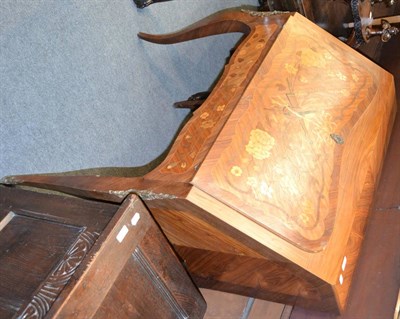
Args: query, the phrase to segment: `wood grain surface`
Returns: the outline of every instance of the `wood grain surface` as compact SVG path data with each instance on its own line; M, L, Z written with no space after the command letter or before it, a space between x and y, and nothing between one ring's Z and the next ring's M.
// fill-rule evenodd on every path
M224 70L223 74L207 99L184 127L174 143L169 154L160 167L146 176L148 179L168 180L172 177L181 181L190 181L220 131L240 99L246 87L271 47L288 17L288 14L267 16L263 18L256 15L238 11L227 11L207 18L179 32L160 36L154 36L141 33L138 35L143 39L157 43L174 43L216 34L239 31L245 33L247 39L238 46Z
M131 195L125 201L108 225L84 262L72 285L62 293L49 313L49 317L66 318L76 317L83 318L202 318L204 314L206 305L200 294L194 286L186 272L166 240L137 196ZM125 236L118 239L123 227L127 229ZM135 216L139 216L134 223L132 222Z
M290 19L256 73L197 173L193 184L206 192L224 200L227 204L301 248L311 251L319 251L325 248L333 229L336 211L331 204L337 202L340 165L334 164L341 161L344 145L348 143L350 130L363 115L379 86L380 79L369 72L369 65L362 63L357 55L350 54L331 37L323 37L321 30L298 26L302 20L296 16ZM238 56L247 55L246 50L239 51Z
M62 196L57 196L13 188L0 187L0 306L0 318L43 318L66 286L103 229L117 210L118 206Z
M291 319L321 319L325 318L350 319L356 318L375 319L398 318L394 316L400 282L400 252L398 248L400 244L400 222L399 207L400 199L399 194L400 170L399 161L400 155L398 146L400 141L400 118L397 114L389 144L378 189L376 190L374 204L370 216L360 254L358 265L355 271L352 286L350 290L347 307L341 316L312 311L297 307L294 308ZM397 88L397 99L399 102L400 65L398 61L399 53L398 49L399 42L389 42L382 52L380 63L394 74Z
M181 131L164 162L147 175L137 178L98 176L19 176L3 179L4 184L22 184L53 189L81 196L116 202L120 202L131 193L136 193L144 200L170 241L178 247L191 272L202 286L328 311L340 312L345 308L354 268L357 262L365 224L380 172L396 110L393 76L302 16L241 11L226 11L212 16L179 32L162 36L141 34L141 38L158 43L173 43L215 34L240 31L245 34L211 94Z

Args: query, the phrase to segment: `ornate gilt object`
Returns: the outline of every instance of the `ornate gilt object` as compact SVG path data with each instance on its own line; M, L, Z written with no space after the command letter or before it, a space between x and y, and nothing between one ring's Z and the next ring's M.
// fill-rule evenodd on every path
M388 42L392 37L393 36L398 34L400 30L396 27L392 26L391 25L387 20L383 19L381 19L381 29L378 29L373 27L369 27L367 30L367 34L368 38L375 36L380 36L382 42Z

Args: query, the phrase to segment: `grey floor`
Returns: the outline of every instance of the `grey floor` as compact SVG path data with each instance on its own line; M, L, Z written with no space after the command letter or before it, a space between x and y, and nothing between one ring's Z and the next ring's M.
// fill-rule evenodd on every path
M173 109L173 103L200 91L207 90L222 68L230 50L239 38L239 34L216 36L180 44L166 46L146 43L136 37L137 32L162 33L174 31L224 8L245 5L257 5L257 0L178 0L156 4L142 10L136 8L131 0L0 0L0 177L5 175L56 172L103 166L136 166L145 164L155 158L166 149L188 111Z

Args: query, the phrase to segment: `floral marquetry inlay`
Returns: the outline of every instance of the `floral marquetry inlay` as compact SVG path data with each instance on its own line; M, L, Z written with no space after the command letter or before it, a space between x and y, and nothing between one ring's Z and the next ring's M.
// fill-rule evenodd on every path
M255 129L250 132L249 142L246 146L246 151L250 154L256 159L263 160L270 157L270 152L273 147L275 143L275 139L265 131L259 129Z
M340 171L340 157L348 139L349 132L366 109L378 85L375 78L354 54L350 54L332 37L321 37L318 31L292 27L290 18L283 30L259 68L207 156L194 180L196 186L223 201L257 223L307 251L320 251L326 246L333 229L336 211L333 205L337 204L337 193ZM245 51L240 57L246 59Z
M202 160L204 155L203 151L208 148L208 143L213 140L226 121L227 117L234 108L236 98L241 95L249 79L248 75L255 63L265 53L268 37L274 34L278 28L277 24L271 23L270 25L262 26L256 26L254 32L249 36L245 45L239 47L230 59L230 67L228 72L224 72L223 76L219 82L218 87L214 88L213 92L202 105L199 113L195 112L193 116L181 131L181 136L194 136L194 139L178 138L174 144L168 156L161 166L160 173L165 174L165 178L168 180L171 173L180 174L184 174L197 166ZM185 160L185 165L179 165L183 160ZM171 163L176 163L176 165L171 166ZM246 55L246 59L242 58Z

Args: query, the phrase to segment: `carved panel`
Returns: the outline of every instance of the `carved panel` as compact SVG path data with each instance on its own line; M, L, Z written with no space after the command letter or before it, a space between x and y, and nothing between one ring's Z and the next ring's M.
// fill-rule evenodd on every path
M69 250L36 292L31 301L26 307L18 318L33 318L38 319L44 317L60 293L69 281L73 274L97 239L100 233L95 232L84 231L78 238L74 244Z
M176 300L166 285L161 279L159 275L153 268L142 251L138 246L134 251L132 255L134 259L138 264L144 273L149 279L154 286L157 287L158 292L162 295L162 300L165 300L177 316L177 319L181 319L190 318L186 312Z

